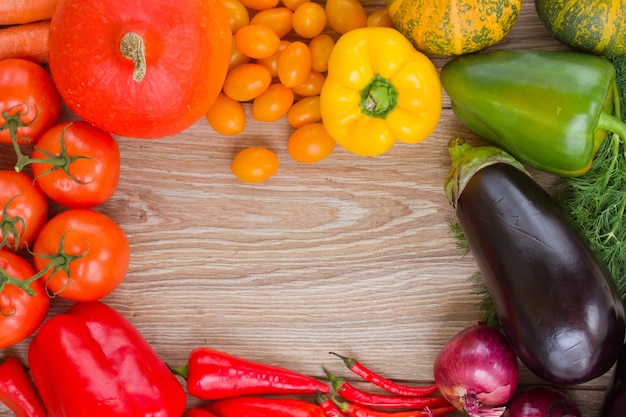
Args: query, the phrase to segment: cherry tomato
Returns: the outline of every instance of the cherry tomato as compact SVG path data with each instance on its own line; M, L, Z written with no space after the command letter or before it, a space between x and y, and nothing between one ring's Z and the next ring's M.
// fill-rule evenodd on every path
M3 116L0 120L1 129L0 134L0 143L12 144L10 132L7 123L12 119L16 129L16 139L18 143L23 145L36 143L40 136L49 128L58 122L61 111L61 101L60 96L50 76L39 64L23 59L8 59L0 61L0 89L2 93L0 97L0 112Z
M302 97L292 105L287 114L287 119L290 125L295 128L298 128L306 124L317 122L321 120L320 101L320 96Z
M289 88L280 83L276 83L269 86L267 90L255 98L252 104L252 115L255 120L266 122L272 122L277 120L286 115L294 100L294 92Z
M325 76L319 72L314 70L311 70L306 80L300 84L296 86L292 87L294 93L300 96L314 96L320 94L325 81Z
M294 87L306 81L311 70L311 54L307 45L300 41L292 41L280 55L278 59L278 78L282 84L289 88Z
M280 37L270 27L259 24L249 24L238 30L234 37L236 46L239 51L253 59L263 58L267 58L276 52L280 43Z
M325 9L327 17L327 21L333 30L340 34L346 33L352 30L366 26L367 16L363 6L358 0L327 0L326 2Z
M108 216L92 209L69 209L61 212L48 221L41 230L33 248L33 261L37 271L48 270L42 275L50 292L66 299L83 302L101 299L111 293L124 279L129 266L130 254L129 242L122 228ZM54 264L58 266L50 270Z
M294 11L303 3L311 1L312 0L282 0L283 5L293 11Z
M372 12L367 18L366 22L366 26L371 27L383 27L396 28L392 21L388 12L388 8L382 8Z
M281 38L282 38L289 34L293 28L292 21L293 15L293 11L286 7L277 7L271 9L261 10L253 16L250 22L252 24L260 24L270 28Z
M326 25L326 14L324 8L316 2L306 2L297 7L297 8L293 13L293 29L295 33L304 38L310 39L322 33Z
M32 335L43 321L49 309L50 299L46 292L44 283L41 278L29 282L31 278L35 277L35 270L27 260L16 254L6 251L0 251L0 335L0 348L5 348L14 345Z
M318 162L329 156L332 152L336 143L327 132L322 123L309 123L295 130L288 140L287 150L289 154L295 161L303 163L313 163Z
M268 88L272 81L272 77L269 69L260 64L254 63L245 63L234 68L227 73L223 86L223 92L229 97L237 101L243 102L251 100L259 95Z
M228 67L228 72L234 68L239 65L250 62L250 57L242 53L236 46L234 36L232 37L231 54L230 59Z
M7 249L15 252L33 244L41 228L46 223L48 212L48 203L45 195L38 186L34 184L33 178L26 174L17 172L13 170L0 170L0 208L1 212L0 217L0 249Z
M255 62L264 66L270 70L271 75L273 78L278 77L278 59L280 55L287 47L292 41L286 40L281 40L280 44L276 52L272 56L265 58L261 59L257 59Z
M326 72L328 69L328 61L331 53L335 45L335 41L329 34L320 34L309 41L309 48L311 55L311 65L312 69L322 73Z
M235 135L241 133L245 129L246 116L245 111L241 103L232 99L222 92L221 91L207 114L206 118L211 127L217 132L224 135Z
M246 7L238 0L221 0L222 5L223 5L228 17L231 30L232 33L236 33L241 27L245 26L250 23L250 18L249 13Z
M115 193L120 177L120 153L118 145L112 135L83 121L77 121L60 123L48 130L40 139L32 154L32 158L37 162L32 163L32 171L37 184L50 199L66 207L81 208L93 207L104 203Z
M231 164L231 170L236 177L243 182L254 183L262 182L273 176L276 172L278 168L278 157L274 152L266 148L260 147L249 147L242 150L236 155Z
M279 0L239 0L248 8L254 10L263 10L275 8L278 4Z

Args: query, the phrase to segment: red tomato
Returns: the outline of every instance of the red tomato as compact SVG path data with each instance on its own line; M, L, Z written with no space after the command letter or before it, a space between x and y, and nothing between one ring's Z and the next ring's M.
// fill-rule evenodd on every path
M267 180L275 174L278 168L278 157L274 152L268 149L260 147L250 147L242 150L236 155L231 164L231 170L235 176L243 182L254 183L258 183Z
M110 134L82 121L75 121L58 124L46 132L39 141L32 154L32 158L52 162L48 163L38 162L32 163L32 169L36 182L45 194L52 200L67 207L82 208L92 207L104 203L112 196L118 185L120 174L120 152L117 142Z
M313 163L318 162L330 155L334 148L336 143L327 132L322 123L317 122L304 125L298 128L289 138L287 148L289 154L295 161L303 163Z
M44 319L49 309L50 299L45 290L45 286L41 278L29 282L30 278L35 276L35 271L28 261L16 254L5 251L0 251L0 335L0 348L5 348L13 345L23 340L32 334L37 329Z
M67 0L59 3L51 22L49 38L49 68L61 95L68 107L84 120L106 131L123 136L143 138L156 138L177 134L204 116L219 93L228 67L231 49L231 34L229 18L220 0L141 0L129 2L114 0Z
M58 214L46 223L41 230L33 248L35 268L39 271L50 269L43 276L50 292L74 301L93 301L103 298L114 290L124 279L129 266L130 254L129 242L123 230L110 217L91 209L68 209ZM51 269L56 262L56 271Z
M7 126L8 121L5 112L16 122L18 144L29 144L36 143L40 136L49 128L59 121L61 110L61 101L60 96L49 74L39 65L31 61L20 59L8 59L0 61L0 107L0 113L4 116L0 122L3 128L0 132L0 143L12 144L10 130Z
M32 246L40 230L47 220L48 210L48 204L45 194L33 182L33 178L23 173L18 173L13 170L0 170L0 208L2 212L0 216L0 249L6 248L15 251L24 249L27 245Z

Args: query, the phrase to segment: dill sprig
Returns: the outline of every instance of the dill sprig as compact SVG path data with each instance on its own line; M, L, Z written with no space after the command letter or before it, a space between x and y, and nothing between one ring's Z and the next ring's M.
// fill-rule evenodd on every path
M582 176L565 178L560 178L556 183L555 199L559 205L573 220L580 228L599 258L606 264L608 271L615 281L621 299L626 306L626 157L625 138L609 133L594 159L589 171ZM475 293L481 297L479 305L483 318L486 323L495 327L500 327L492 300L489 295L480 272L476 272L470 279ZM626 56L608 57L616 69L621 113L620 118L626 121ZM467 253L469 249L466 239L459 225L450 221L450 227L457 239L458 247Z

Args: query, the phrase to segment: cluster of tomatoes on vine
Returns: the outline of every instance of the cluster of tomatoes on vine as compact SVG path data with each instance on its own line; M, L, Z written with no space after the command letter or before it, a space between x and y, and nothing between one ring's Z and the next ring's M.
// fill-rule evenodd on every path
M96 208L111 197L117 187L120 175L120 151L112 135L81 120L61 121L62 106L59 94L48 72L41 66L31 61L19 59L0 60L0 88L3 93L0 97L0 150L15 153L15 166L0 168L0 332L0 348L12 346L33 334L46 317L52 298L57 296L77 302L98 300L109 294L123 281L129 266L130 251L128 239L119 225Z

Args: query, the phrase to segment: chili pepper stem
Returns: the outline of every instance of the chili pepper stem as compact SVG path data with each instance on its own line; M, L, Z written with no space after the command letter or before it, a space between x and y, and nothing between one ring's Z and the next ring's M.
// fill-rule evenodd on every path
M188 365L184 365L179 367L173 367L167 364L166 364L170 371L176 375L181 377L186 380L189 376L189 367Z

